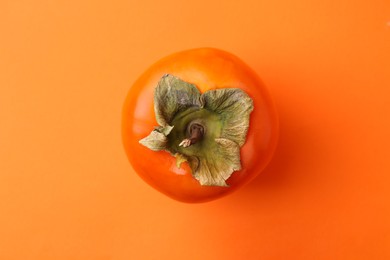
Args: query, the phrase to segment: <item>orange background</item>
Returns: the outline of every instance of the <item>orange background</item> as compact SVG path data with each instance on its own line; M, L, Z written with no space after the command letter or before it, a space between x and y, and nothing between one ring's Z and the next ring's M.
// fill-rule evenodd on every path
M36 1L2 0L0 4L0 259L280 259L390 259L390 4L389 0L293 1L282 0L270 1L181 1L177 0L151 1L116 0L112 1ZM190 205L174 201L149 187L133 172L122 147L120 130L122 104L132 83L151 63L172 52L203 46L216 47L234 53L245 61L260 75L273 96L280 115L280 142L273 161L257 179L232 195L210 203Z

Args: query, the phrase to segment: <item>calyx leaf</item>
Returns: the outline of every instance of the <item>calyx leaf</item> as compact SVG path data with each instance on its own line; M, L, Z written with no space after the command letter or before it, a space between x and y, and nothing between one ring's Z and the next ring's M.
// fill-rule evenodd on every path
M168 139L167 137L174 127L168 125L164 127L157 127L146 137L140 140L139 142L143 145L154 151L159 151L168 149L167 148Z
M194 177L199 181L201 185L218 186L227 186L225 181L230 177L233 172L241 169L240 156L240 146L236 143L227 139L221 138L217 138L213 147L213 151L209 151L208 156L200 156L198 157L194 156L189 159L189 163L191 168L193 172Z
M253 101L247 94L240 89L234 88L229 88L225 89L209 90L202 95L202 99L204 103L205 108L220 114L223 114L223 124L221 137L228 139L235 142L241 146L245 143L246 135L249 125L249 116L253 108Z
M177 112L184 110L189 107L194 106L201 106L200 99L200 93L195 85L185 82L178 78L168 74L165 74L160 80L155 90L154 97L154 106L156 117L157 123L162 126L165 126L169 124Z
M185 161L189 163L193 175L201 185L218 186L227 186L226 181L233 172L241 169L240 156L240 147L244 144L249 126L250 113L253 109L253 101L243 90L236 88L230 88L210 90L201 95L195 85L184 81L172 75L167 74L161 78L155 90L154 99L154 106L157 122L160 126L153 130L149 135L139 142L153 151L166 150L176 157L178 166ZM184 139L188 124L192 122L202 122L205 132L202 140L188 147L179 146L181 140L175 140L179 138Z

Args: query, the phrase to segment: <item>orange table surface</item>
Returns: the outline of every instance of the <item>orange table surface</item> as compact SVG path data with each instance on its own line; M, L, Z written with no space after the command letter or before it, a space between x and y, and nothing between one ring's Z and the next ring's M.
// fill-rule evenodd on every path
M390 259L390 0L293 1L250 1L181 1L177 0L49 1L0 1L0 259L98 259L380 259ZM254 181L233 194L212 202L200 204L187 204L174 201L151 188L134 173L126 157L121 140L121 110L127 92L133 82L148 66L167 54L196 47L215 47L234 53L252 67L266 84L276 104L280 119L280 141L272 162Z

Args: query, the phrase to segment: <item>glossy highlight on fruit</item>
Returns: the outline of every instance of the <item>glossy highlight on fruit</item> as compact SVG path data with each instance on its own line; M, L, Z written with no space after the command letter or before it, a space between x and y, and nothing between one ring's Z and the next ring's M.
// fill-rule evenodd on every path
M130 89L123 108L122 127L123 144L130 163L139 176L154 188L174 199L185 202L201 202L213 200L233 192L256 177L265 167L270 160L276 147L278 134L278 121L274 105L264 85L255 73L237 57L227 52L211 48L200 48L175 53L155 63L138 78Z

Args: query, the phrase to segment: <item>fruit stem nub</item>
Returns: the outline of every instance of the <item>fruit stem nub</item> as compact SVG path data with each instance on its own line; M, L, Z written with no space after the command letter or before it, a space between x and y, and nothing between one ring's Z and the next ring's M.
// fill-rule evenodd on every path
M188 147L191 145L196 143L201 140L204 135L204 128L201 124L195 123L189 125L188 130L189 138L184 139L179 145L179 146Z

